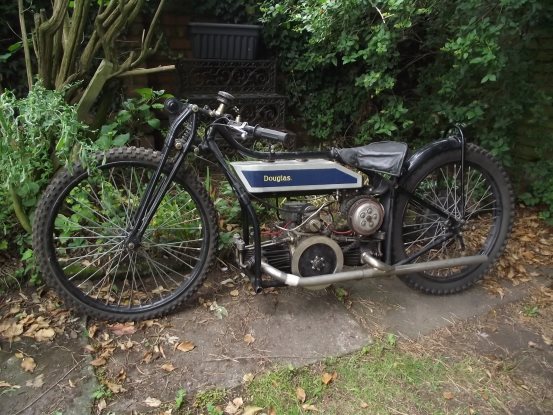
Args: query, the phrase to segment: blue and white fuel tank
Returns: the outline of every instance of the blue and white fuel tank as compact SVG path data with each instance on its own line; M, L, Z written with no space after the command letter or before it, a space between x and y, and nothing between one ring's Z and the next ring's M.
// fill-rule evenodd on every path
M247 161L230 163L249 193L257 193L322 190L360 188L362 184L362 175L335 162L322 159L310 159L308 160L281 160L272 162L262 161Z

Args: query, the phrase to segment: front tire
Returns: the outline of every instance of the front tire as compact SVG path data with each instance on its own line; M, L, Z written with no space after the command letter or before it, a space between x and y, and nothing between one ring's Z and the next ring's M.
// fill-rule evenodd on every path
M140 246L129 248L125 241L132 226L131 222L152 175L160 162L160 153L140 148L118 148L95 156L98 165L88 170L80 164L59 171L43 194L36 210L33 233L33 247L38 264L44 278L61 296L65 301L79 312L93 317L118 321L150 319L169 313L186 300L199 288L213 259L217 240L216 213L205 189L192 171L181 169L171 183L142 239ZM162 177L170 172L168 167L162 173Z
M465 221L460 233L456 233L448 219L432 211L406 193L401 192L397 200L394 218L393 248L395 263L414 256L434 244L441 238L452 233L456 235L435 246L411 262L420 262L474 255L488 255L488 262L480 265L459 267L416 273L401 277L402 281L411 287L429 294L449 294L465 290L482 278L491 265L501 254L505 247L507 238L512 228L514 205L512 187L505 171L501 166L488 152L473 144L468 144L465 153L465 164L464 179L461 180L460 150L450 150L440 154L426 163L403 181L402 187L424 201L439 207L458 221Z

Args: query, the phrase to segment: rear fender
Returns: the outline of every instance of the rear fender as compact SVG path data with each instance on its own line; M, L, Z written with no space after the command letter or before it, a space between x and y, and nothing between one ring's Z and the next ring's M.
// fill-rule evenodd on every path
M418 150L404 163L404 172L400 180L402 182L431 159L446 151L457 150L460 152L459 156L461 157L461 154L462 145L460 141L454 138L447 138L449 139L444 139L430 143Z

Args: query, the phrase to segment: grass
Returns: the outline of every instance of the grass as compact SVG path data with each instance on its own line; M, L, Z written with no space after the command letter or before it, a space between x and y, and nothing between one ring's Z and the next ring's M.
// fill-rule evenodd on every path
M483 363L468 357L457 361L450 361L439 356L422 356L397 348L387 338L356 354L331 360L309 367L296 369L289 367L281 368L253 380L246 388L244 395L249 404L273 410L277 414L306 414L316 409L323 414L369 414L374 415L403 414L471 414L498 413L502 407L501 401L496 397L498 385L492 385ZM335 373L337 378L326 385L322 379L323 373ZM296 392L298 388L304 389L306 398L304 403L299 400Z

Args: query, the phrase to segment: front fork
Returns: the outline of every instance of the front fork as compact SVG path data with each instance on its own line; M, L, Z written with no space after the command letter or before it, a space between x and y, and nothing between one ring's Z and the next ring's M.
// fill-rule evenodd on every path
M170 126L162 151L161 161L158 166L147 187L136 213L132 219L131 226L126 240L126 244L129 249L136 249L141 243L144 234L169 187L173 179L179 170L192 144L192 138L196 131L197 115L190 107L188 107L174 119ZM169 154L174 148L178 151L177 155L172 162L172 167L170 172L163 178L162 173L166 167L169 161ZM190 122L190 128L188 132L190 136L177 139L180 128L185 122Z

